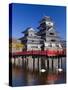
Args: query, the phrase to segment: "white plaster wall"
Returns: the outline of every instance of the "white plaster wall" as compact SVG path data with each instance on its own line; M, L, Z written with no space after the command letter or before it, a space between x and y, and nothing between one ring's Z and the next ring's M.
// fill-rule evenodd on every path
M28 44L27 46L27 50L41 50L41 45L33 44Z

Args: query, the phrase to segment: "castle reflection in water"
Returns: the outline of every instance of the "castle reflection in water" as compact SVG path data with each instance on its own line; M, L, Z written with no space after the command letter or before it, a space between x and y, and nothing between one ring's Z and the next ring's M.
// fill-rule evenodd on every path
M41 57L39 57L30 58L29 56L30 60L26 59L22 60L22 58L20 57L16 59L16 62L13 62L12 71L12 85L15 86L22 86L37 85L42 85L53 84L57 84L66 83L66 58L64 57L57 57L59 58L55 57L51 58L51 57L48 58L42 57L42 60ZM39 62L38 59L38 58L39 58ZM59 60L59 65L58 63Z
M64 57L53 57L39 56L35 56L31 57L33 56L27 56L29 57L23 56L24 57L19 56L19 57L12 58L12 62L13 66L17 67L21 67L26 70L33 71L31 72L37 71L41 72L41 68L43 71L43 69L47 71L49 70L58 72L59 69L61 69L65 71L66 70L66 66L64 62L66 62L66 58Z

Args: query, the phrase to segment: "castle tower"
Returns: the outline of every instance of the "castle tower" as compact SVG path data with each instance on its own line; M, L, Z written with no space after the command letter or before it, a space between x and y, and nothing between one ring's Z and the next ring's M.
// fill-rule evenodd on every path
M39 30L38 35L40 35L42 40L41 39L42 49L46 50L47 49L61 49L62 47L60 41L60 39L55 29L54 23L52 19L50 18L52 17L46 16L40 21L40 24L38 28ZM44 49L43 47L44 45Z

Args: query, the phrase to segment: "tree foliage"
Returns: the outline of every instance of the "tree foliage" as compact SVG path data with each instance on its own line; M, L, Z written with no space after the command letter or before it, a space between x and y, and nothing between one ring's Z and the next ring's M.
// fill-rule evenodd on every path
M10 43L9 46L10 48L14 48L18 49L22 48L23 49L24 48L24 44L18 43Z

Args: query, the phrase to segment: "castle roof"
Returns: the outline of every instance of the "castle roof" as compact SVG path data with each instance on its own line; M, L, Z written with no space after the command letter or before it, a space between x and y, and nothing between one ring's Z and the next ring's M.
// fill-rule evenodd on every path
M29 27L25 29L22 33L33 32L37 32L31 27Z
M45 16L41 19L43 20L40 20L40 23L44 21L52 21L51 17L49 16Z

